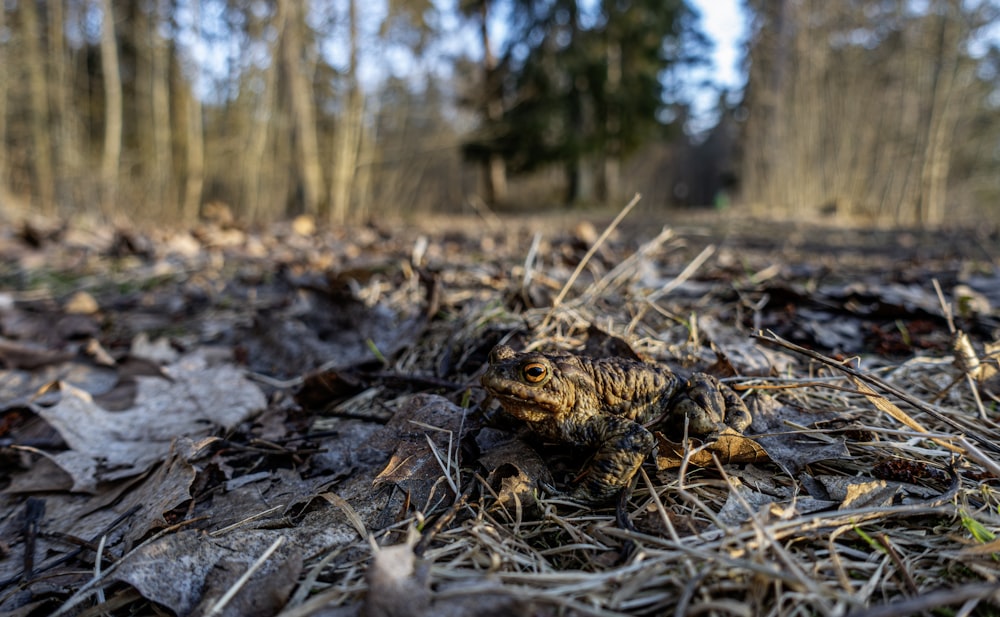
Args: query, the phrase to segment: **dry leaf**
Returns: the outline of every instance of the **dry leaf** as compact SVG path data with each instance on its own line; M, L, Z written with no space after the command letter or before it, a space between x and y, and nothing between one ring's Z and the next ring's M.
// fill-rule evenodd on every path
M65 311L70 314L91 315L98 312L100 308L99 305L92 295L84 291L78 291L67 300L64 306Z
M753 417L751 428L759 445L765 449L772 461L776 463L791 477L796 477L803 467L813 462L823 460L850 459L851 455L846 446L843 435L831 436L825 440L795 427L800 426L810 427L817 423L842 418L838 414L809 412L781 404L772 397L759 395L748 398L747 403Z
M439 396L419 395L412 398L406 406L399 410L388 425L383 439L391 439L396 445L390 460L373 482L377 485L392 483L411 495L411 501L418 507L424 507L445 471L443 466L448 464L446 457L454 455L460 439L459 431L466 410ZM437 494L449 485L443 482Z
M712 440L704 443L694 438L689 439L689 448L693 451L688 459L691 464L701 467L714 466L713 455L723 464L767 462L770 458L766 450L753 439L727 428ZM662 471L679 467L684 457L684 444L671 441L658 431L654 433L658 440L657 469Z
M235 577L241 575L273 542L278 533L268 530L236 530L222 537L212 537L194 529L169 535L125 557L125 563L111 577L132 585L146 598L167 607L179 615L192 615L207 593L213 594L212 600L217 599ZM287 543L270 558L243 589L249 597L261 598L265 597L286 598L302 567L299 547ZM274 614L284 601L271 604L269 614ZM215 569L223 570L218 578L208 579ZM241 602L236 605L241 611L246 606ZM227 612L226 615L239 615L239 612Z
M898 484L864 477L853 477L822 475L815 477L823 486L831 498L840 502L839 509L853 509L869 507L882 507L891 504L900 488Z
M138 377L138 392L134 406L126 411L108 412L95 403L90 394L67 383L61 383L62 396L58 404L49 408L36 406L36 412L60 433L71 450L47 455L74 478L73 491L94 492L98 483L139 474L166 457L174 439L206 434L218 426L230 428L247 419L264 407L267 401L258 387L244 377L240 370L231 365L208 366L203 353L197 352L164 369L170 380L152 377Z
M512 434L490 428L483 428L476 437L476 442L481 451L479 462L488 472L487 481L497 494L498 503L508 507L513 507L516 501L523 505L531 503L533 493L543 485L553 485L551 470L542 458L530 447Z

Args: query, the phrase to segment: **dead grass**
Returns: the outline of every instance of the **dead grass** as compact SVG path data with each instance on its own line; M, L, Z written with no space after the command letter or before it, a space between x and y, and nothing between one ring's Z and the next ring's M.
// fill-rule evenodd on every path
M788 425L786 430L813 442L843 440L850 454L846 458L809 462L796 477L773 465L717 465L713 470L684 466L677 472L644 472L625 509L636 529L620 527L611 509L583 509L552 495L536 494L533 503L497 504L492 488L454 457L441 468L459 490L449 511L421 512L373 536L380 545L396 545L407 528L421 530L420 555L427 569L421 574L440 610L455 599L483 593L512 598L531 608L523 614L612 615L890 615L924 613L963 615L1000 613L1000 494L997 490L1000 433L995 422L980 418L971 388L955 386L944 400L935 403L943 373L953 379L952 357L940 356L878 366L855 358L835 359L797 347L773 335L760 332L754 345L776 349L794 369L783 374L733 380L749 398L773 398L795 408L841 418L847 427ZM528 298L532 284L558 294L550 304L512 314L493 304L479 304L463 313L456 338L468 341L489 324L503 323L530 348L582 349L593 326L630 342L641 355L685 365L705 361L706 339L697 330L699 311L682 316L660 301L695 273L714 248L706 248L675 276L650 289L641 280L643 261L668 249L672 234L667 230L611 269L587 260L601 249L602 235L561 287L552 269L535 262L535 251L501 283L504 293ZM324 597L346 599L364 590L362 563L342 564L326 573L338 582L322 592ZM729 327L715 344L745 346L737 330ZM589 283L573 287L579 274L589 272ZM743 513L739 522L721 514L735 509ZM824 482L828 504L816 504ZM439 355L432 342L420 354Z
M444 242L419 236L403 252L400 279L375 273L351 291L369 307L390 306L407 315L415 306L431 317L417 344L403 347L383 374L431 385L473 415L483 400L476 386L487 344L508 341L523 348L579 351L596 342L621 339L640 355L686 369L703 369L727 354L737 375L728 377L758 416L780 418L766 433L750 430L752 438L784 437L803 458L750 464L718 460L706 468L692 464L690 444L679 470L658 470L647 463L623 511L629 525L621 525L613 508L582 508L554 492L537 491L504 503L462 446L466 420L456 432L420 425L439 470L436 486L424 503L403 502L381 527L370 507L383 495L371 489L359 499L340 498L336 483L317 496L338 512L357 538L308 557L282 616L331 615L643 615L876 616L909 614L1000 615L1000 428L995 421L997 400L975 396L978 381L964 377L971 363L943 352L890 361L876 357L833 357L807 350L766 331L751 333L765 302L753 293L754 284L778 275L772 263L742 263L704 277L706 267L729 249L711 241L696 245L668 228L647 230L645 244L630 252L606 244L621 216L602 234L580 232L575 239L589 238L584 255L537 232L523 255L509 256L519 230L449 252ZM385 421L409 400L383 382L340 402L330 413ZM60 606L69 615L108 584L118 564L97 571ZM141 606L135 594L104 599L79 614L120 611ZM216 537L278 514L263 509L209 534ZM135 551L177 530L203 522L202 518L182 521L145 540ZM299 387L303 379L280 380L257 376L276 390ZM809 453L836 445L844 454L815 460ZM318 418L312 431L340 429L336 419ZM229 595L208 606L209 614L226 614ZM284 542L280 528L274 545L257 556L256 567ZM434 267L440 286L425 283ZM252 572L229 588L236 594Z

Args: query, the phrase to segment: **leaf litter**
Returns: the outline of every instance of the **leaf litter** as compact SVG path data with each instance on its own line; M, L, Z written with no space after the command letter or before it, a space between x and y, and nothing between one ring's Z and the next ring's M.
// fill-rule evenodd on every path
M661 613L876 615L942 610L981 614L997 608L1000 450L997 385L1000 277L997 236L978 232L897 232L835 229L707 218L656 233L626 210L606 228L555 217L487 224L434 220L404 228L319 231L300 222L259 232L208 222L192 232L87 229L28 244L3 226L0 308L0 610L13 615L159 613L230 615L604 615ZM629 499L616 508L581 508L560 494L580 464L580 454L524 435L485 400L477 382L491 347L498 344L662 361L682 372L709 371L740 391L755 416L749 431L705 443L663 438Z

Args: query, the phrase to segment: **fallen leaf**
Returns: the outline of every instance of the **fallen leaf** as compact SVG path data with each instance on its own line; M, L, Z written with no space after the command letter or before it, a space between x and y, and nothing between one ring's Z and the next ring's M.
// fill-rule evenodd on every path
M461 438L460 431L466 411L440 396L428 395L417 395L412 398L407 405L398 411L386 427L387 431L382 438L393 438L396 444L389 462L373 481L376 486L391 483L410 494L411 501L419 508L425 507L433 494L442 495L441 490L447 490L448 484L439 482L445 472L446 458L454 455Z
M414 533L406 541L397 545L377 548L365 575L368 585L368 592L360 614L367 617L419 616L430 608L431 596L427 578L428 571L426 567L418 567L417 558L413 551L417 539Z
M691 464L701 467L709 467L714 465L713 454L722 464L766 462L770 459L767 451L752 438L743 435L732 429L727 428L710 441L704 442L692 437L688 441L688 448L693 451L688 458ZM661 471L680 467L685 454L685 444L672 441L658 431L654 433L658 441L658 452L656 457L657 469Z
M101 307L92 295L84 291L78 291L71 296L66 302L64 306L65 311L70 314L91 315L97 313Z
M64 382L95 396L106 394L114 388L119 379L118 373L115 369L84 362L69 361L46 365L31 371L19 370L0 370L0 410L29 406L31 404L52 404L58 400L58 393L53 388L50 392L48 387L57 382Z
M791 477L797 477L799 471L805 466L813 462L824 460L850 459L851 455L845 444L845 438L841 435L824 439L813 436L809 430L797 429L796 426L810 427L819 422L842 418L839 414L822 412L809 412L781 404L771 396L756 395L747 400L753 418L751 428L757 443L766 450L771 460L777 464Z
M901 488L897 483L889 483L883 480L877 480L867 477L854 477L821 475L815 477L824 487L831 498L840 502L839 509L852 509L868 507L882 507L891 504Z
M122 565L111 578L132 585L147 599L167 607L178 615L191 615L209 592L216 600L235 577L243 573L271 545L278 535L274 530L235 530L221 537L214 537L195 530L186 530L167 536L126 556ZM244 590L260 588L258 592L249 591L248 596L260 598L268 596L275 598L287 597L290 590L289 581L294 582L301 571L302 561L298 547L287 541L256 573ZM223 571L209 582L209 576L217 568ZM268 614L274 614L279 605L270 607ZM241 601L237 606L243 608Z
M476 435L476 443L480 450L479 462L487 471L487 481L497 494L498 504L508 507L513 507L516 501L524 505L532 502L532 494L543 485L553 485L553 480L551 471L542 458L531 448L513 434L491 428L484 428Z
M47 365L59 363L72 359L73 354L61 351L55 351L34 343L15 341L0 337L0 363L7 369L21 369L32 370Z
M300 551L294 550L286 554L271 556L239 589L225 605L224 609L210 614L220 617L270 617L279 613L296 585L303 567L303 559ZM217 561L206 575L200 603L191 613L197 615L208 615L225 595L230 592L236 582L248 570L248 565L243 559L236 557Z
M206 434L218 426L230 429L266 406L264 395L256 385L246 379L240 370L229 364L209 366L203 353L199 351L187 356L163 370L170 379L137 376L138 391L134 407L120 412L110 412L97 405L89 393L64 382L60 384L62 395L60 401L52 407L35 406L35 411L59 432L71 450L46 454L74 478L73 491L94 492L98 483L139 474L166 457L174 439Z
M751 490L736 478L730 478L730 490L725 503L717 514L718 520L725 525L736 526L749 519L751 514L755 514L777 502L779 498L755 490ZM752 512L747 510L747 506L751 508Z

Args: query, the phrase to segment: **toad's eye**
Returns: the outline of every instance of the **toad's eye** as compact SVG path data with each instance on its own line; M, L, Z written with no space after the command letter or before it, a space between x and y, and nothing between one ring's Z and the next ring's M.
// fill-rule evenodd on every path
M538 362L533 362L525 365L522 369L522 374L525 380L529 383L537 384L544 380L548 374L548 369L546 365Z

